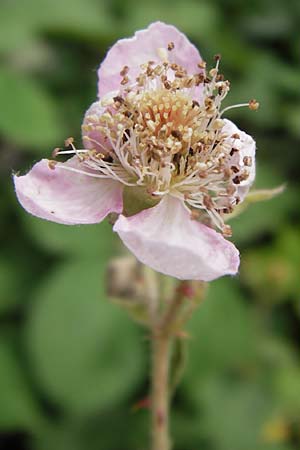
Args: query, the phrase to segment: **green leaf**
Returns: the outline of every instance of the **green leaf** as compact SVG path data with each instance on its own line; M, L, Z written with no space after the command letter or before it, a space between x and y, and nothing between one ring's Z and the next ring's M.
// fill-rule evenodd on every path
M299 308L299 302L300 286L299 273L300 257L299 253L300 241L300 234L298 230L286 227L284 233L280 233L272 246L268 246L255 250L249 250L244 256L241 273L243 279L255 293L258 299L266 304L273 304L279 301L289 301L291 296L295 299L296 308Z
M275 377L275 387L277 395L281 405L282 409L295 420L295 419L299 420L300 416L300 367L287 366L276 372Z
M235 285L236 281L226 278L212 283L209 288L207 297L194 314L188 327L191 338L190 342L189 355L186 373L183 382L189 394L194 398L193 384L215 373L225 373L229 370L244 371L251 371L256 357L256 337L251 318L250 311L243 302L243 298Z
M81 257L98 256L103 260L112 255L117 246L117 235L113 233L111 225L107 221L94 225L88 225L68 226L42 220L29 215L23 211L20 211L25 224L26 230L31 239L41 248L52 254L71 255L77 255Z
M257 385L248 382L242 383L237 382L233 383L216 378L212 378L203 385L198 386L201 399L201 406L204 411L204 416L200 425L211 443L213 448L220 450L229 450L236 449L251 450L255 449L260 450L267 447L263 446L263 435L262 437L263 426L268 417L272 412L272 403L268 397L267 393Z
M228 221L238 216L246 210L250 205L258 202L270 200L284 192L285 188L285 185L282 185L272 189L255 189L250 191L242 203L235 207L234 211L226 217L227 222Z
M18 302L19 298L18 292L19 288L19 276L22 276L22 271L18 268L14 266L9 262L1 258L0 263L0 284L1 288L0 297L0 315L15 308Z
M106 301L104 293L104 278L105 262L96 259L60 265L40 287L35 294L27 330L27 340L29 353L35 372L37 380L46 394L47 394L70 414L83 415L95 410L101 410L120 404L134 389L142 374L142 351L140 338L136 328L121 311Z
M46 153L47 146L53 146L62 139L62 130L54 102L40 84L30 78L7 69L2 68L0 71L0 95L2 106L0 117L0 130L9 141L26 146L36 148L41 146Z
M39 414L33 395L27 382L26 377L14 348L12 341L9 336L0 335L0 390L1 394L0 407L0 429L5 431L18 429L29 430L35 429L39 420Z
M287 185L285 191L280 195L271 199L266 203L262 202L250 205L247 210L231 221L234 242L238 245L247 243L251 240L260 236L267 231L270 232L277 230L285 221L289 214L294 208L297 201L297 192L291 185ZM263 189L267 186L278 185L282 184L282 179L274 172L269 168L259 164L255 187L258 189Z

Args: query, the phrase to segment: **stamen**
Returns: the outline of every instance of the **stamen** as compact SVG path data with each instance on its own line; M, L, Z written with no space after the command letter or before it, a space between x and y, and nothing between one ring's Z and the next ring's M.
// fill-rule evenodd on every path
M257 100L230 106L221 111L221 103L229 91L230 85L219 72L220 55L215 56L216 66L206 73L206 64L203 60L198 63L199 73L191 74L178 64L168 62L170 51L176 51L174 43L170 42L166 48L157 48L157 54L162 62L149 61L142 65L140 72L134 81L129 79L130 68L125 65L120 72L120 88L113 98L106 98L100 103L104 111L100 117L95 114L88 115L88 122L82 126L85 133L82 140L95 146L94 150L76 149L71 138L66 141L66 145L73 148L64 150L55 149L54 156L65 154L76 154L78 158L78 168L60 164L52 166L98 178L108 178L117 180L128 186L140 186L145 188L149 195L160 198L167 194L180 198L196 220L199 210L202 219L204 214L213 226L221 230L227 238L230 234L230 228L224 224L223 215L231 211L238 202L238 185L250 175L246 169L252 165L252 158L247 155L241 156L239 149L240 136L236 133L230 136L222 131L225 123L221 116L230 109L246 106L253 110L258 108ZM104 138L94 139L98 132ZM202 90L200 99L198 86Z

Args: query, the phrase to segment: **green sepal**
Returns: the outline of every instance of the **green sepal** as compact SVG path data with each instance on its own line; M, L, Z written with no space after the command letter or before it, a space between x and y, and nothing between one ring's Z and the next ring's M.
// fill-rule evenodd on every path
M245 211L248 207L250 205L258 202L270 200L284 192L286 185L281 185L272 189L263 189L253 190L249 192L243 202L235 207L234 211L226 216L226 221L230 220L238 216Z

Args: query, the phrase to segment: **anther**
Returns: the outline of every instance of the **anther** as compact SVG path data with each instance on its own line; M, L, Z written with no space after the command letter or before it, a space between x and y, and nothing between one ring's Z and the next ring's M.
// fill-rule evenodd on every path
M125 77L121 80L121 85L124 85L128 83L129 82L129 78L127 76L123 76Z
M55 148L52 153L52 157L55 158L56 158L61 150L60 148Z
M124 103L124 99L120 96L115 96L117 97L113 97L114 102L122 104Z
M232 230L230 226L228 225L224 225L222 229L222 234L223 232L224 237L231 237L232 235Z
M52 160L48 160L48 165L49 169L54 170L57 163L57 161Z
M175 46L174 42L169 42L167 47L168 51L172 51L173 50Z
M182 133L180 131L176 130L172 130L171 133L172 136L177 139L180 140L182 139Z
M123 78L124 77L128 74L129 70L129 67L125 65L120 72L120 74Z
M204 61L202 61L198 63L197 66L201 69L205 69L206 67L206 62Z
M240 151L239 150L235 148L232 148L230 152L230 156L232 156L236 153Z
M255 99L251 99L249 102L249 109L254 111L258 109L259 107L259 101L258 103Z
M243 159L243 161L244 165L250 167L252 164L252 158L249 156L245 156Z
M72 146L73 142L74 142L74 138L72 137L67 138L64 142L66 148L67 147Z

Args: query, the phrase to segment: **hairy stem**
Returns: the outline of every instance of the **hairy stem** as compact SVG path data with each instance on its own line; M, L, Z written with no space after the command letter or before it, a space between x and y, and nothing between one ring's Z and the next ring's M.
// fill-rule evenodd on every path
M153 348L152 375L152 396L151 400L152 418L152 450L170 450L169 423L169 376L170 350L171 340L169 336L165 334L154 334L152 341Z
M184 299L186 282L182 282L178 287L172 301L162 317L158 317L154 322L152 328L152 353L153 357L152 364L152 394L151 399L152 421L152 450L171 450L171 443L169 433L169 406L170 398L169 385L170 379L169 375L170 363L170 353L173 336L176 331L176 324Z

